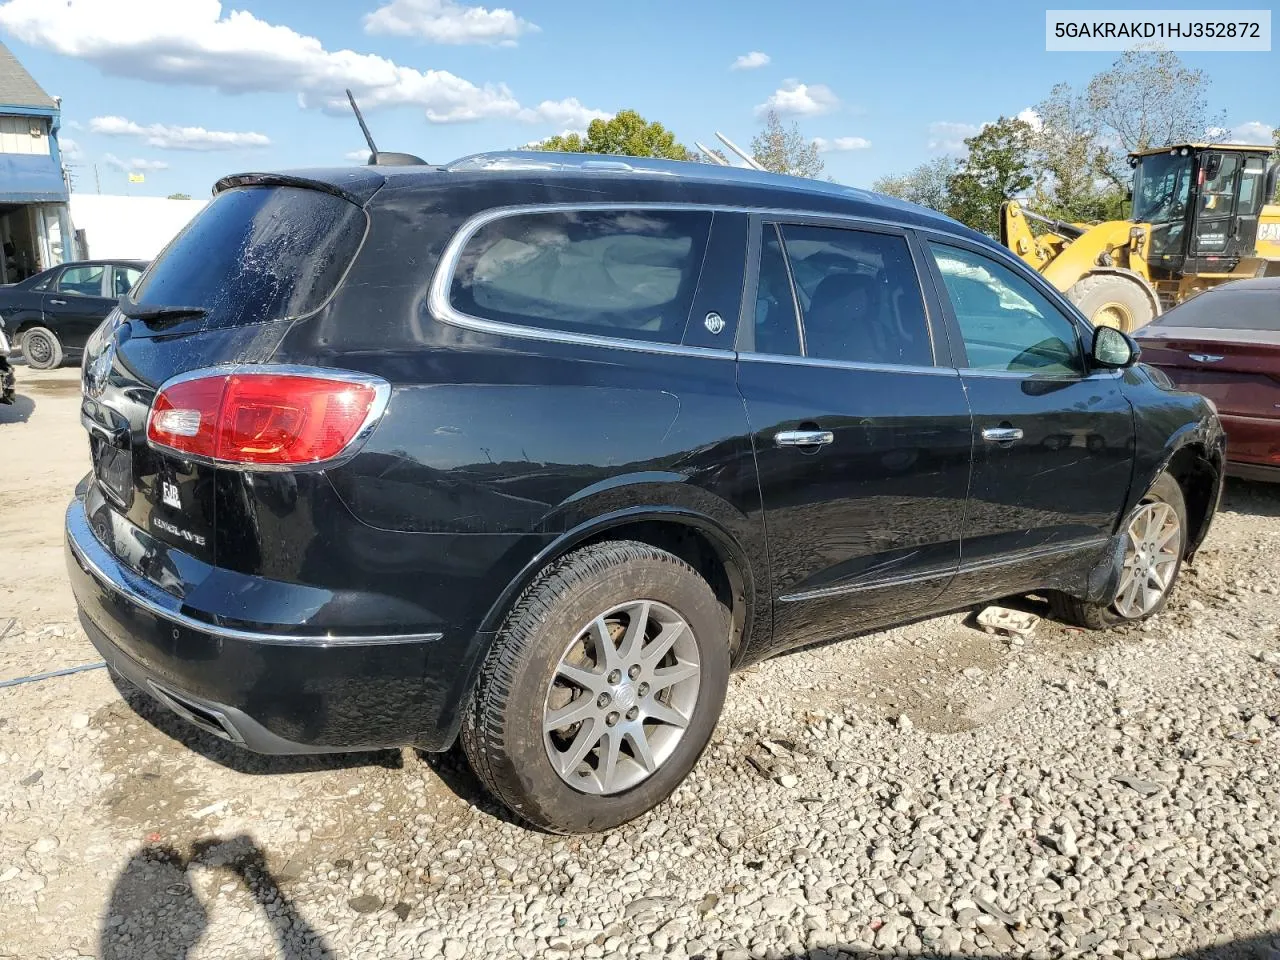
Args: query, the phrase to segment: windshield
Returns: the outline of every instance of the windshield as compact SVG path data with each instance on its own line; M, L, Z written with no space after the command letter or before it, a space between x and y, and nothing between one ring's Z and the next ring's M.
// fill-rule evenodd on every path
M1135 222L1165 223L1184 219L1191 178L1192 155L1159 154L1143 157L1135 173L1133 216Z

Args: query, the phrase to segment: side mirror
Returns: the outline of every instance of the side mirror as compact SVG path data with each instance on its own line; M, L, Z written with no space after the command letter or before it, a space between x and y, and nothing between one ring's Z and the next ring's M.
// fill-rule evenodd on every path
M1211 180L1216 178L1221 170L1223 159L1222 154L1210 154L1206 160L1205 167L1206 178Z
M1112 327L1101 326L1096 328L1091 351L1091 358L1094 366L1109 369L1120 369L1130 367L1140 359L1141 349L1135 341L1119 330Z

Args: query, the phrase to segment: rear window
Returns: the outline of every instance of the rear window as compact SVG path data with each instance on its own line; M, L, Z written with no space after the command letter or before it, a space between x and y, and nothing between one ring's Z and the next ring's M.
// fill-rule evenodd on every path
M1191 327L1234 330L1280 330L1280 288L1267 289L1210 292L1184 302L1158 318L1152 325L1161 328Z
M366 223L362 208L344 199L318 190L287 186L239 187L220 193L170 244L130 295L141 306L192 306L206 309L201 327L222 328L302 316L315 310L333 293L362 243Z
M675 344L681 342L699 276L712 215L701 211L561 211L510 216L484 225L466 242L453 275L450 297L452 307L471 316L534 327Z

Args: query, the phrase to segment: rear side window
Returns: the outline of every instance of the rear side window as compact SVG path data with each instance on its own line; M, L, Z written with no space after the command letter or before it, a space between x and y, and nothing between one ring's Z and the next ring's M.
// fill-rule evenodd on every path
M634 211L557 211L509 216L484 225L467 241L456 266L450 290L450 305L467 315L531 327L674 344L681 342L697 285L711 222L711 213L699 211Z
M802 320L805 355L820 359L878 364L930 366L934 363L922 293L907 240L900 235L848 229L782 224L781 232Z
M116 266L113 270L113 294L118 297L127 294L136 283L142 272L134 267Z
M301 316L316 310L333 293L358 250L365 231L365 215L359 206L332 194L293 186L238 187L220 193L169 245L130 296L142 306L188 306L205 308L202 327L221 328Z

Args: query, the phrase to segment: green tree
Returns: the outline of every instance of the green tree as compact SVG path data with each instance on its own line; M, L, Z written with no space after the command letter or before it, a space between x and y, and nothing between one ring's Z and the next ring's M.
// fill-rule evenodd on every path
M595 119L590 124L585 137L574 133L553 136L535 145L534 149L551 151L645 157L657 157L678 160L690 159L690 151L676 140L674 134L659 123L646 121L638 112L629 109L620 111L608 120Z
M965 140L968 153L947 183L949 198L947 213L969 226L994 237L999 235L999 208L1002 202L1025 193L1036 182L1032 172L1032 127L1025 120L1001 117L996 122L987 125L976 135Z
M176 200L191 200L191 195L184 193L175 193L168 195L167 199Z
M772 172L814 178L821 176L825 167L815 143L801 134L798 125L793 122L789 130L784 125L775 110L769 110L765 116L764 129L751 141L751 153L758 164Z
M1031 126L1032 164L1036 182L1032 206L1036 211L1058 219L1077 222L1092 222L1114 219L1122 213L1125 193L1104 174L1111 160L1102 138L1099 119L1090 106L1087 96L1076 92L1066 83L1055 85L1047 98L1037 105Z
M875 181L872 186L873 191L931 208L944 213L950 207L949 180L957 173L958 161L952 157L944 156L918 166L900 176L886 176Z
M1175 53L1165 50L1130 50L1121 55L1109 69L1091 78L1085 96L1099 133L1115 145L1107 147L1098 165L1101 173L1109 177L1118 188L1126 189L1132 179L1126 158L1129 152L1175 143L1204 140L1208 129L1225 126L1224 115L1210 115L1207 94L1211 81L1204 71L1187 67Z

